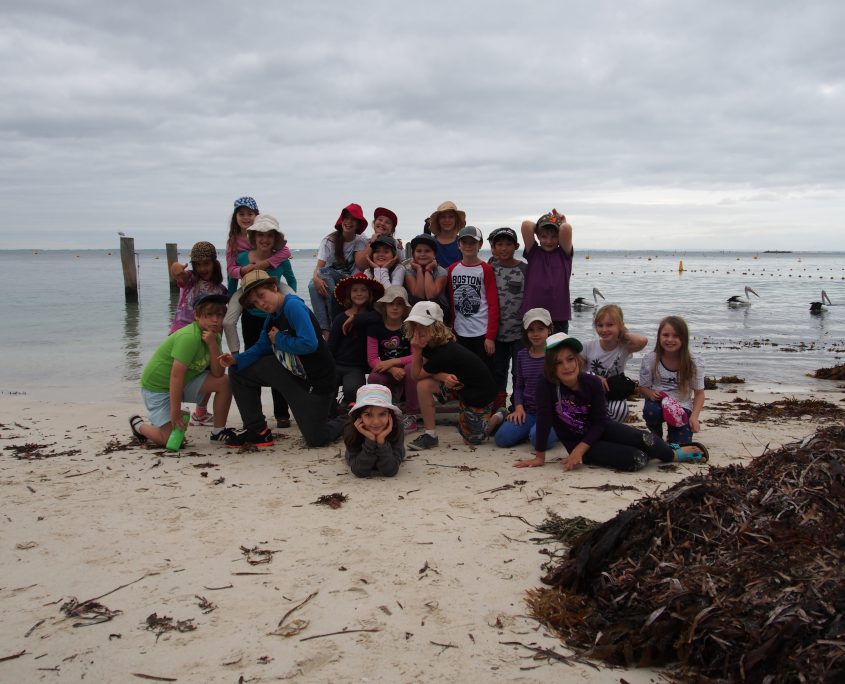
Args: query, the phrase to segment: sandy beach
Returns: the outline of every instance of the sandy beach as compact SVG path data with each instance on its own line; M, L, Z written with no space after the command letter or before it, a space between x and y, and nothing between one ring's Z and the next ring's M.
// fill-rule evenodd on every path
M307 450L295 428L278 432L275 448L242 453L209 443L207 428L190 428L191 446L178 456L136 444L128 431L127 416L141 409L141 403L66 404L0 395L0 483L3 503L0 601L0 681L90 681L268 682L285 680L347 682L388 681L520 681L651 682L659 676L655 670L623 670L537 658L529 647L572 653L525 612L524 591L539 584L548 547L531 540L540 536L520 519L540 524L549 508L563 517L580 515L602 522L641 496L652 494L707 466L687 465L661 469L656 461L635 475L585 467L566 474L557 460L565 453L558 446L543 469L514 469L510 465L530 448L466 447L453 427L440 427L440 448L408 456L396 478L361 480L352 476L341 457L341 446ZM742 389L708 391L700 439L710 447L712 466L746 462L771 448L802 438L829 421L810 414L794 418L739 422L737 397L764 404L784 397ZM62 609L74 597L80 602L94 598L113 614L100 621L66 616ZM845 408L835 382L821 383L813 397ZM344 493L348 500L336 509L313 502L331 493ZM616 492L593 489L608 484L630 487ZM14 448L27 444L43 445L27 454Z

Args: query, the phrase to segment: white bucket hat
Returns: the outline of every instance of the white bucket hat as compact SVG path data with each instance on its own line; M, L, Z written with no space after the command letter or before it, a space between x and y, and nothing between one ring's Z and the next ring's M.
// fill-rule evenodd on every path
M274 245L274 249L280 249L286 244L286 240L282 234L278 220L274 216L267 214L260 214L255 220L253 224L247 231L247 237L252 244L255 245L255 233L268 233L274 231L276 232L276 237Z
M349 409L350 413L368 406L386 408L394 412L395 416L401 416L401 410L392 403L392 395L390 390L386 387L379 384L364 384L357 391L355 404Z

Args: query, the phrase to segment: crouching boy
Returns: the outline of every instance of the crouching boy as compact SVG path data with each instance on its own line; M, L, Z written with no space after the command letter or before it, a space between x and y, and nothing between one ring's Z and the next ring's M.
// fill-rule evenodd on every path
M149 416L149 424L138 415L130 417L130 428L140 442L150 441L161 446L166 445L174 424L180 424L182 420L182 402L199 403L204 398L214 393L212 441L223 441L234 431L225 428L232 397L229 379L218 359L220 355L222 324L226 311L227 295L211 294L198 298L194 305L194 322L169 335L159 346L144 368L141 378L141 391Z
M458 430L468 444L480 444L487 436L486 430L495 394L495 386L491 372L485 363L474 353L456 342L454 334L444 325L442 309L435 302L421 301L414 305L404 324L404 335L410 341L412 353L411 372L417 383L417 391L425 431L408 445L409 449L417 451L436 447L439 442L436 432L435 417L435 398L456 394L460 402Z

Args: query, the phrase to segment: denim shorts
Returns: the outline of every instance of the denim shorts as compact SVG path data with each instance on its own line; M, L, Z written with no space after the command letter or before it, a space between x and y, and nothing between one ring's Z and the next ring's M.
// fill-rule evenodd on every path
M149 417L150 423L156 427L161 427L171 421L171 415L170 396L169 392L155 392L142 387L141 392ZM190 403L197 403L205 396L200 394L200 390L210 371L204 371L185 385L182 394L182 401Z
M461 401L459 407L458 429L462 437L470 444L480 444L487 438L486 429L492 410L492 402L481 408L468 406Z

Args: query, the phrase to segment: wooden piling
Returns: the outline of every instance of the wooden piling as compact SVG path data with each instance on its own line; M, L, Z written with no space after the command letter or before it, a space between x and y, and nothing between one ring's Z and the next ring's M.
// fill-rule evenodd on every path
M171 266L178 261L178 249L176 243L166 243L167 270L170 286L170 292L178 292L180 288L171 274Z
M134 238L128 237L120 237L121 260L124 278L125 296L126 301L137 302L139 293L138 290L138 277L135 257L134 242Z

